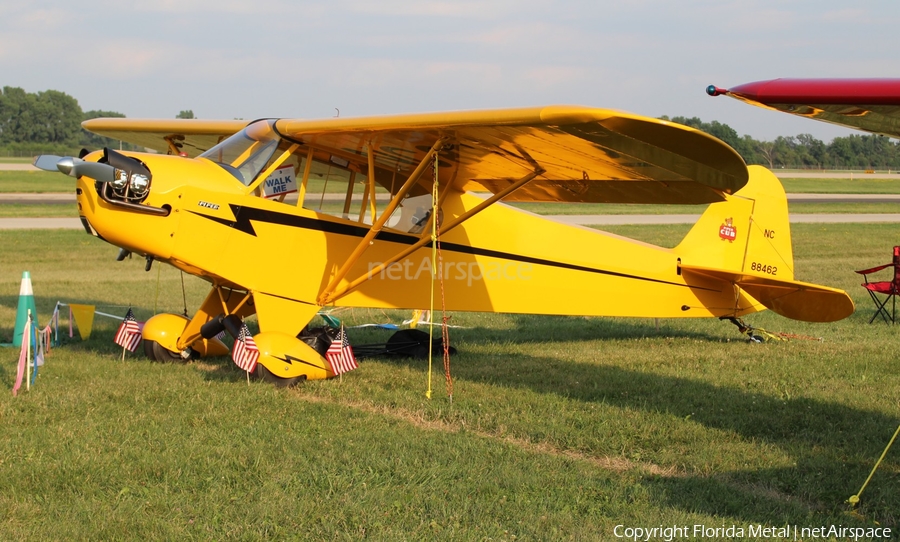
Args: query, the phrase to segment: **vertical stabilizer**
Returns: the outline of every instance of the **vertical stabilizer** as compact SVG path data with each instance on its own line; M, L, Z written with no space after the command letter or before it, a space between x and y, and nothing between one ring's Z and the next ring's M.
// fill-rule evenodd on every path
M786 195L780 181L768 170L760 166L748 166L749 181L739 192L727 197L727 201L711 204L675 250L684 265L716 269L750 275L791 281L794 277L792 248Z
M749 166L749 183L724 202L712 204L675 250L680 260L682 273L688 283L699 278L719 280L730 284L735 290L734 316L747 312L748 304L755 310L762 306L788 318L813 322L829 322L839 320L852 314L854 306L849 296L840 290L794 280L793 259L786 194L779 180L768 170L760 166Z

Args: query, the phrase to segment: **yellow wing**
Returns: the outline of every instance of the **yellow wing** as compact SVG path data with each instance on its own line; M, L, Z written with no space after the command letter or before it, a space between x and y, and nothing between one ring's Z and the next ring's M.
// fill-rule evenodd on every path
M506 201L530 201L697 204L723 201L722 194L732 194L746 184L748 176L744 162L735 151L717 139L696 130L676 124L617 111L573 106L551 106L542 108L433 113L359 118L337 118L317 120L280 119L275 126L280 134L313 149L364 164L371 148L378 171L377 182L388 189L400 187L394 180L407 178L439 138L447 138L439 156L439 177L442 185L450 185L459 190L497 193L534 171L541 174L505 198ZM89 120L84 125L88 130L127 141L139 142L128 134L129 128L142 135L141 141L156 138L157 144L168 131L189 138L190 125L161 120L158 125L128 119L103 119L105 124ZM206 137L217 128L241 128L226 122L197 121L193 137L199 141L202 126ZM411 195L430 192L431 175L425 175Z
M83 128L94 133L133 144L160 152L176 154L182 151L192 158L215 145L220 141L245 127L249 122L242 120L153 119L105 118L88 119L82 123Z

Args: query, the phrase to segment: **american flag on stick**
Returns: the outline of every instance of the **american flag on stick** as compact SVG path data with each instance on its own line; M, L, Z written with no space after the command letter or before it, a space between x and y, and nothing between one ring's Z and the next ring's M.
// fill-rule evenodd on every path
M129 308L123 320L118 329L114 338L115 343L134 353L142 338L141 332L143 324L136 321L136 319L131 308Z
M343 324L337 336L328 349L325 356L331 366L333 374L339 375L359 367L347 338Z
M249 373L254 371L259 357L259 351L246 324L242 324L239 335L235 341L232 351L232 358L239 368Z

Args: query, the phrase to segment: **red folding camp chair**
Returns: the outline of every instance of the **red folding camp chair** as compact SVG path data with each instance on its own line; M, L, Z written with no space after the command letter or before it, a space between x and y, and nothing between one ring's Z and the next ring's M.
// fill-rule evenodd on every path
M869 323L873 322L877 316L881 315L885 322L893 324L896 320L896 300L898 295L900 295L900 246L893 247L893 262L864 270L857 271L855 272L864 275L865 281L862 285L867 290L876 306L876 311ZM893 272L893 277L891 281L869 282L868 275L885 269L892 268ZM886 306L889 301L892 303L892 310L888 313Z

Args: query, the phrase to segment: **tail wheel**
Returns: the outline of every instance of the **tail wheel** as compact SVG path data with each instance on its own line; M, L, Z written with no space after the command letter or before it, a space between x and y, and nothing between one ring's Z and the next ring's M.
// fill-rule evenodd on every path
M290 388L306 380L306 375L290 378L285 378L279 377L274 374L262 364L257 364L255 371L256 376L265 382L272 384L280 388Z
M177 362L187 361L182 357L181 353L171 351L161 346L158 342L150 340L144 340L144 349L145 353L152 361L163 362Z

